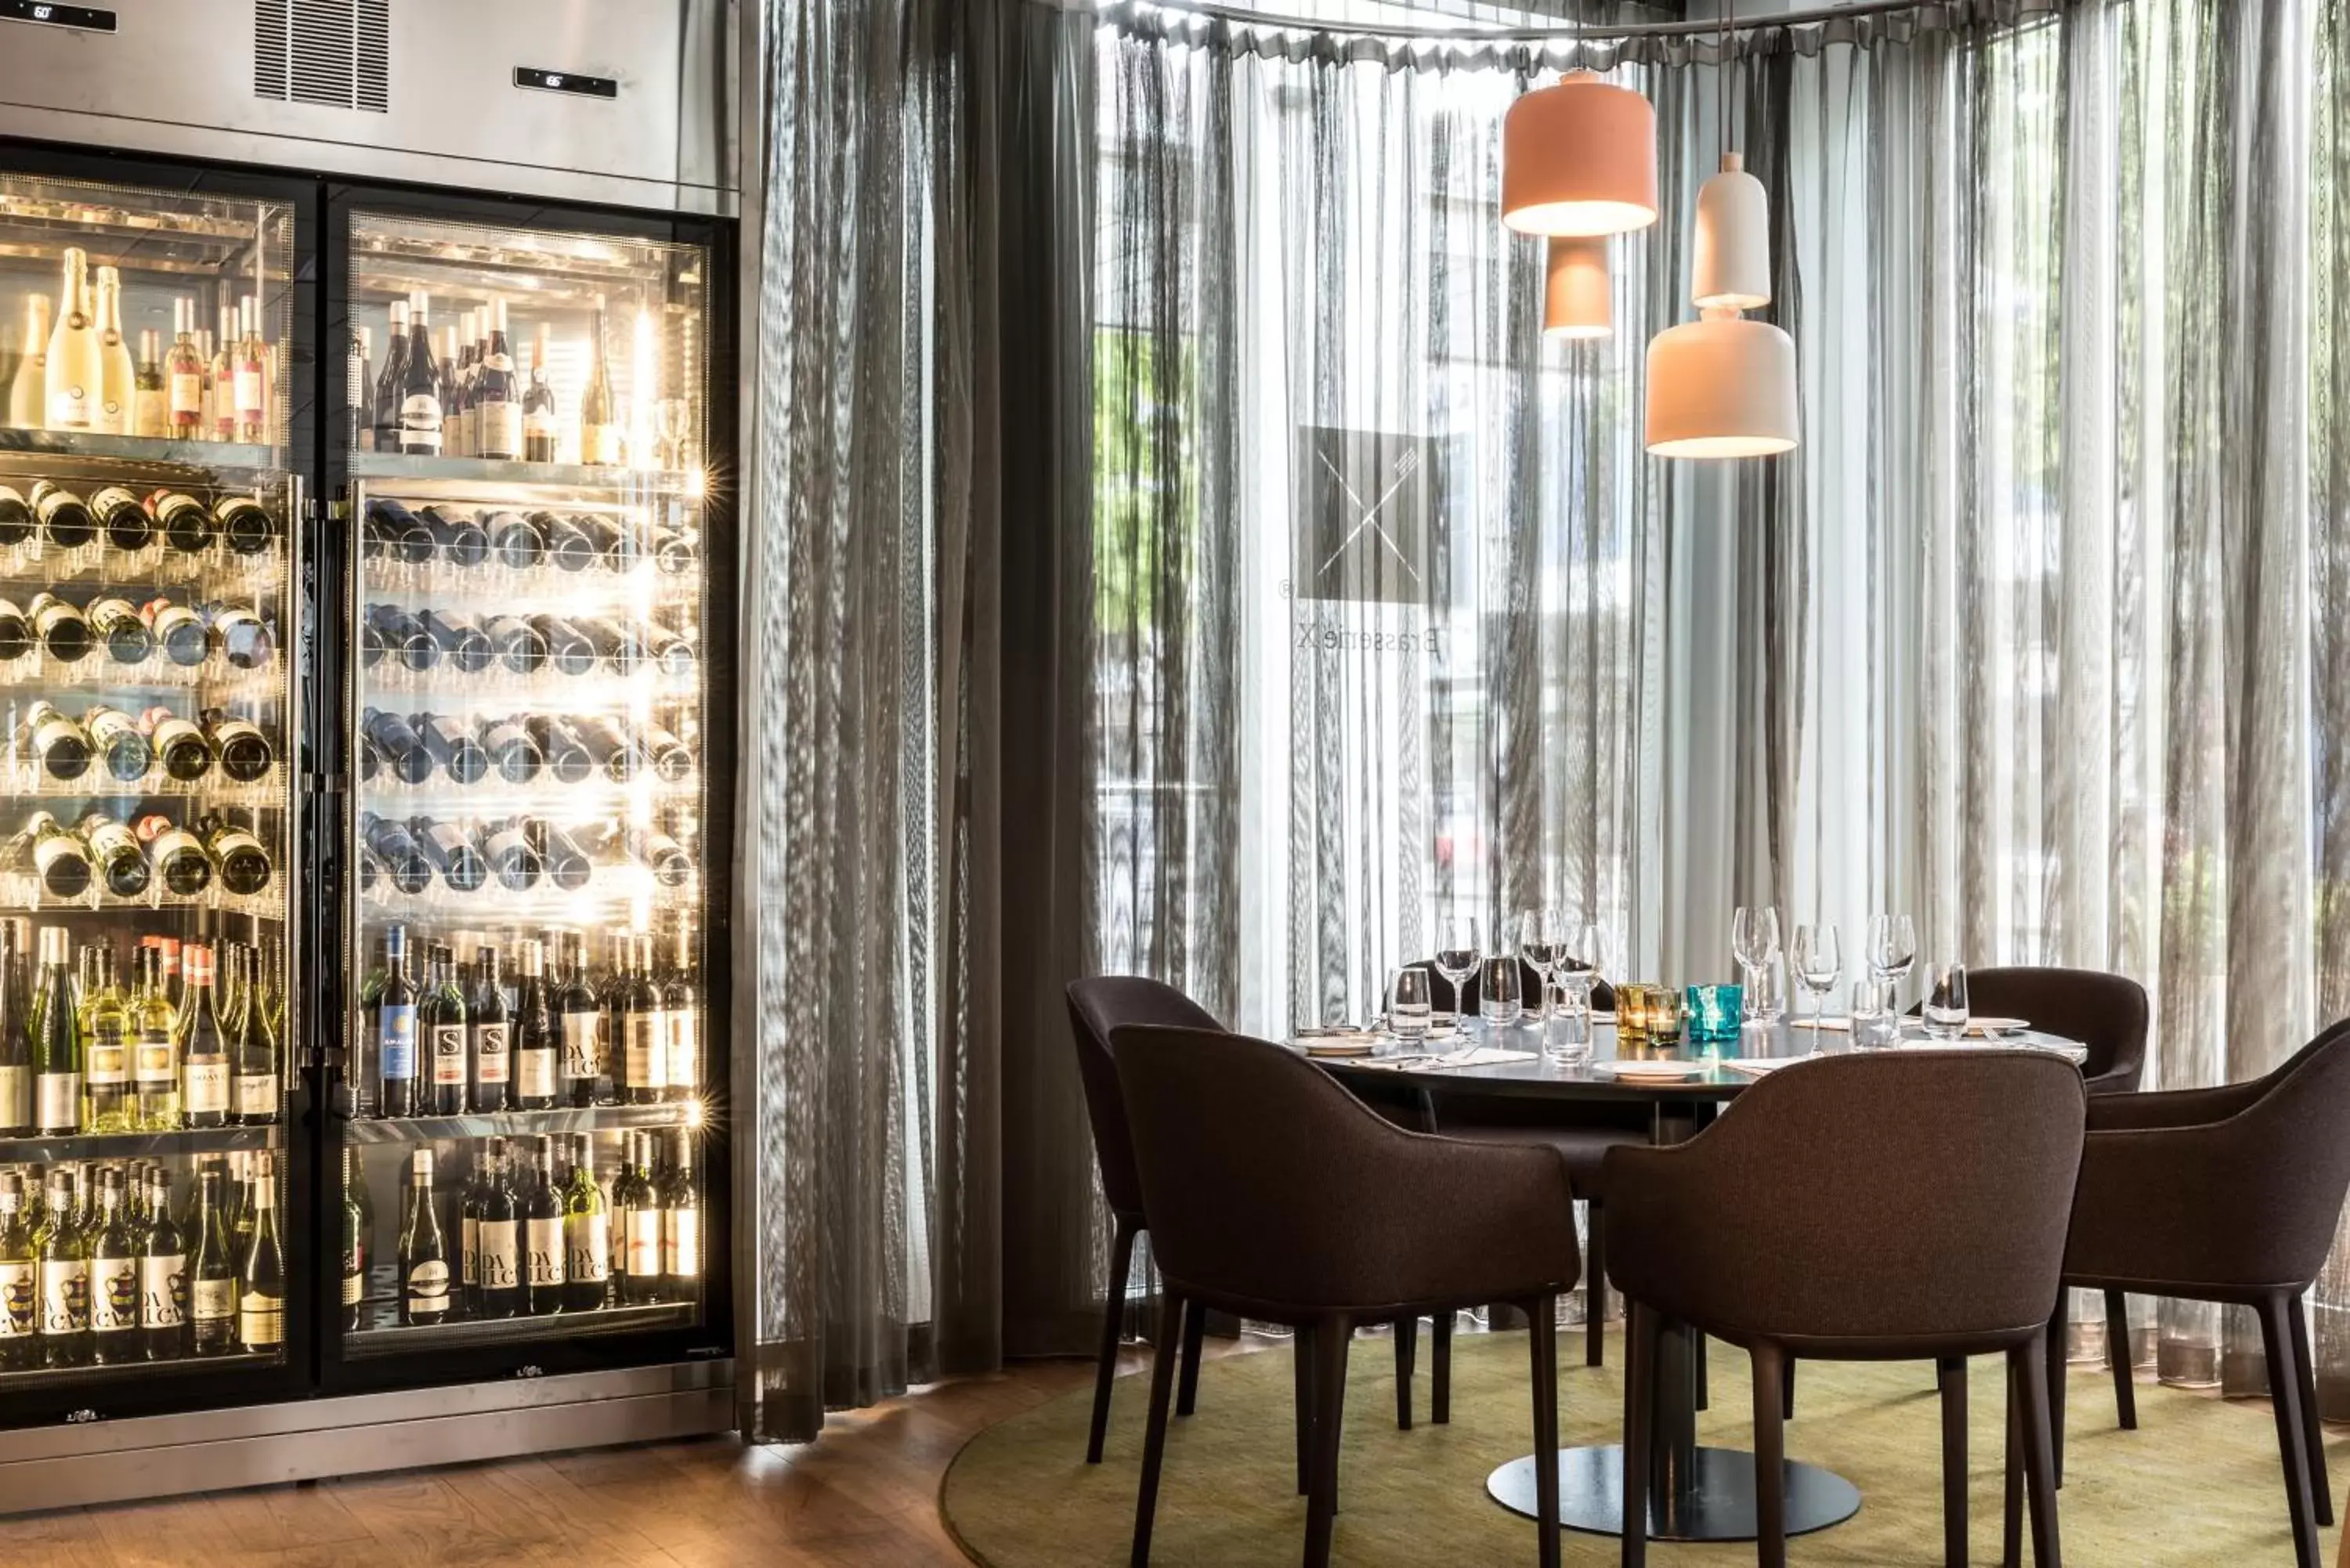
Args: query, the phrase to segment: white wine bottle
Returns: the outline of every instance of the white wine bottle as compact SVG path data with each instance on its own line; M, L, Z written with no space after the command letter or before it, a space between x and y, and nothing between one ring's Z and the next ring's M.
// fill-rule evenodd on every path
M250 1187L254 1208L253 1232L243 1260L238 1284L237 1344L246 1353L273 1353L283 1345L286 1287L285 1259L275 1210L275 1177L271 1154L264 1152L255 1155L255 1172Z
M165 438L171 434L169 399L162 362L160 334L154 328L144 328L140 334L140 350L135 372L132 433L142 438Z
M136 434L137 368L122 328L120 274L115 266L99 266L96 271L96 329L99 335L100 367L99 430L105 433L130 435Z
M581 462L588 465L618 465L626 462L621 426L610 382L607 348L604 306L600 296L592 317L591 376L581 403Z
M99 428L103 374L101 347L92 311L87 254L78 246L64 251L64 275L55 322L50 333L44 371L47 428L72 432L85 432Z
M12 428L43 429L47 421L46 358L51 331L50 304L46 295L32 293L24 296L24 347L9 387L7 422Z

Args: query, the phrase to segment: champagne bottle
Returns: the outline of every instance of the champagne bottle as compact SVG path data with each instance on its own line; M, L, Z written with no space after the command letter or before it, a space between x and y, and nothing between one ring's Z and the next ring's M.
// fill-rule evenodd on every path
M252 1234L244 1252L238 1285L237 1344L247 1353L276 1353L284 1343L286 1276L284 1254L276 1211L276 1184L271 1154L262 1151L254 1155L254 1174L251 1183Z
M170 1131L182 1127L184 1116L182 1088L185 1079L180 1056L181 1020L164 982L161 950L144 945L135 952L133 984L128 1005L132 1043L138 1125L149 1131Z
M216 1168L200 1171L197 1207L192 1224L192 1250L186 1270L189 1282L190 1347L192 1355L202 1357L228 1355L235 1348L238 1303L238 1262L232 1247L224 1173Z
M491 1320L511 1319L524 1313L525 1290L521 1209L510 1175L509 1146L504 1138L491 1138L478 1206L475 1293L479 1315Z
M231 1034L222 1010L213 950L192 944L182 951L189 989L181 1029L182 1112L189 1127L215 1128L231 1125Z
M95 875L109 893L119 898L133 899L145 896L151 882L151 871L136 836L123 824L95 811L82 817L76 828L87 847Z
M99 417L96 427L105 432L127 436L138 434L138 371L122 325L120 273L115 266L97 267L95 326L99 348Z
M84 1045L84 1103L80 1125L86 1133L112 1134L139 1130L138 1097L133 1085L133 1029L130 1009L114 977L111 948L84 948L85 967L78 1024Z
M418 1115L417 1054L418 995L407 973L406 928L394 924L386 930L387 978L375 1003L381 1114L391 1118Z
M611 387L607 344L605 302L599 296L592 316L591 373L581 404L581 461L583 464L614 466L626 462L621 423Z
M662 1293L668 1300L691 1301L698 1297L703 1268L700 1199L693 1166L693 1149L691 1134L681 1131L674 1135L671 1170L660 1195Z
M103 643L113 664L130 669L144 665L153 653L155 639L152 631L131 601L116 594L103 594L90 600L83 615L94 636Z
M140 1260L140 1322L146 1360L153 1361L176 1360L188 1355L189 1272L186 1242L171 1201L169 1171L157 1168L149 1177L148 1215Z
M406 301L393 301L389 307L390 323L386 339L386 357L380 375L374 387L371 416L374 440L373 450L383 454L400 452L401 411L406 379L409 329L409 306Z
M487 342L471 399L476 453L484 459L512 461L525 456L525 412L514 369L505 301L494 298L488 306Z
M431 1324L447 1321L452 1303L452 1280L446 1242L439 1217L437 1197L433 1190L434 1158L432 1148L418 1148L411 1155L411 1191L407 1200L407 1216L398 1256L400 1288L400 1321L404 1324Z
M50 302L45 295L30 293L25 296L25 349L10 382L7 422L12 428L41 430L47 424L47 347L52 335Z
M40 974L30 1019L36 1129L42 1135L70 1135L79 1130L84 1060L77 1002L69 963L69 934L63 927L42 927L37 937Z
M33 1227L26 1211L24 1179L14 1171L0 1175L0 1371L26 1371L36 1367L39 1356L39 1264Z
M99 1184L98 1209L89 1251L92 1363L102 1366L144 1361L144 1344L140 1332L140 1246L125 1210L122 1173L110 1169L104 1172Z
M134 379L133 434L149 439L168 438L172 433L171 404L162 359L161 335L155 328L145 328L140 331L139 353Z
M28 954L22 950L19 921L0 919L0 1138L28 1137L35 1131L34 1090L36 1036Z
M565 1193L567 1257L565 1309L573 1312L589 1312L606 1307L611 1289L610 1224L605 1197L594 1176L592 1138L582 1133L574 1137L571 1174Z
M564 1310L567 1294L567 1243L565 1232L565 1206L556 1180L553 1140L543 1137L537 1140L529 1189L523 1205L523 1242L525 1261L525 1312L531 1315L549 1315Z
M54 1370L87 1365L89 1354L89 1276L88 1249L78 1220L78 1203L75 1177L70 1171L52 1170L38 1248L39 1318L44 1366Z
M558 461L560 442L560 421L556 402L547 374L548 325L543 319L536 326L529 382L523 402L524 460L534 462L551 463Z
M44 479L35 483L29 496L38 529L46 542L62 551L78 550L93 542L98 536L99 525L96 514L81 495Z
M63 253L63 282L44 365L47 423L51 430L80 433L99 429L103 377L101 348L94 317L87 253L79 247L67 247Z
M439 456L442 447L441 387L442 379L431 343L429 295L421 292L411 296L408 346L400 389L399 451L409 455Z
M364 1171L359 1146L346 1144L342 1151L340 1214L341 1223L341 1268L340 1298L343 1327L348 1332L362 1327L367 1278L372 1241L372 1215L367 1199Z
M195 338L196 302L182 296L174 299L174 337L165 368L166 389L170 433L178 440L202 439L205 366Z

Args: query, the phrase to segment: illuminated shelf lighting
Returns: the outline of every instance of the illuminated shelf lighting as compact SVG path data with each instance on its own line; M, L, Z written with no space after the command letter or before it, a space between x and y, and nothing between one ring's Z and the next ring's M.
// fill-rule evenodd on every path
M223 686L240 696L248 696L257 687L277 688L285 677L281 660L274 657L266 666L248 670L236 669L216 655L195 666L181 666L159 656L136 666L120 665L94 651L91 656L71 663L60 663L36 650L12 661L0 662L0 688L16 687L90 689L115 692L150 688L160 690Z
M667 496L699 495L705 481L699 471L646 471L617 467L366 452L348 453L348 472L351 477L376 481L460 485L545 487Z
M197 801L208 805L244 809L283 809L289 805L286 784L276 767L263 779L250 783L226 782L215 776L184 782L157 772L137 781L120 781L94 763L90 770L76 781L58 780L44 771L36 771L28 778L21 769L13 774L0 767L0 787L12 798L118 800L149 798Z
M637 1306L610 1306L591 1312L487 1320L468 1319L436 1324L399 1325L395 1302L373 1301L366 1304L370 1326L343 1334L344 1352L354 1358L480 1345L508 1345L645 1332L672 1327L691 1327L701 1322L701 1309L697 1302L675 1302Z
M598 1131L699 1126L703 1112L699 1103L687 1101L648 1106L630 1105L396 1118L351 1118L342 1123L344 1140L355 1144L401 1144L502 1137L552 1136Z
M279 450L272 445L176 440L15 428L0 429L0 455L32 455L69 458L91 458L167 466L191 471L254 470L280 468Z
M50 1163L64 1160L104 1160L160 1158L279 1148L284 1146L284 1126L280 1122L254 1127L98 1134L43 1134L0 1139L0 1166L16 1163Z
M180 898L161 891L161 883L154 884L148 895L133 898L118 898L102 891L96 884L81 898L68 900L44 896L29 874L0 875L0 913L60 917L95 913L207 911L226 916L273 920L285 919L285 903L276 888L283 876L274 876L272 888L250 897L229 894L215 887L194 898ZM282 860L273 855L273 867L282 866Z

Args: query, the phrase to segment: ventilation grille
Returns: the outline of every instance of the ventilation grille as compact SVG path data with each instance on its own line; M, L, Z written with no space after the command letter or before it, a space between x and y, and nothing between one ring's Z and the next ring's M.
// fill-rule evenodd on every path
M255 93L259 99L388 113L390 0L255 0Z

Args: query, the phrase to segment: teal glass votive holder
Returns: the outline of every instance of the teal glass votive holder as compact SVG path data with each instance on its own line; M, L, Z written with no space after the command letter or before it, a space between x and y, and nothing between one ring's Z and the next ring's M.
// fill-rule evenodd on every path
M1742 986L1733 983L1690 985L1686 988L1684 1026L1687 1041L1692 1049L1709 1049L1719 1054L1733 1054L1741 1036L1742 1013Z

